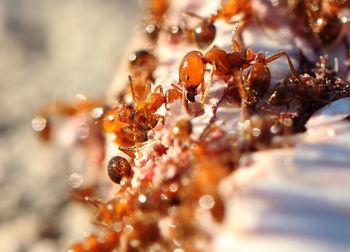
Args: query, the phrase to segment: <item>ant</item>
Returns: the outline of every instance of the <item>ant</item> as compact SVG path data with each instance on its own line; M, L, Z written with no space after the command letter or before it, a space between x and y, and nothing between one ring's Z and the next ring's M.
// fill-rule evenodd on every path
M121 146L118 148L130 156L133 157L134 150L138 145L147 140L147 135L148 131L155 127L158 122L162 117L154 113L167 101L163 92L162 86L157 86L152 93L151 90L151 82L147 82L143 99L139 99L136 96L132 77L129 75L130 88L133 101L131 104L126 103L120 107L113 108L105 114L103 121L103 125L106 132L113 133L116 135L116 143Z
M306 73L301 75L298 79L294 80L288 78L277 84L271 94L267 102L271 105L276 106L287 106L287 110L289 108L289 104L296 98L299 102L318 102L322 104L327 104L331 101L339 98L346 94L340 83L341 83L340 79L336 77L334 70L326 68L326 62L325 58L321 56L320 59L320 63L318 67L312 69L312 76ZM334 90L338 90L335 93Z
M74 104L70 104L59 102L51 102L40 112L38 114L32 121L32 125L34 130L38 132L41 139L46 142L50 141L52 137L52 117L56 115L66 117L72 117L79 113L93 113L93 109L99 109L103 111L102 106L103 108L103 102L99 101L87 101L85 97ZM89 115L91 119L98 120L98 118L94 118L94 116Z
M176 85L172 84L171 83L171 88L166 91L165 95L167 104L171 103L176 100L181 98L183 96L182 93L182 89Z
M227 21L231 20L233 16L243 13L246 17L249 17L252 13L253 12L252 8L252 4L250 0L241 1L237 0L222 0L221 3L221 7L217 12L217 16Z
M150 51L143 49L134 52L130 54L128 58L129 60L129 68L131 72L132 75L138 77L142 75L144 75L149 79L153 79L152 75L156 67L157 61L157 60L153 54Z
M144 97L146 83L150 81L154 82L153 73L156 69L157 61L156 57L148 50L142 49L134 52L130 54L128 58L129 60L129 67L131 75L135 77L134 86L134 90L136 98Z
M204 102L205 96L204 77L206 70L206 64L210 64L213 68L211 78L214 74L227 82L229 86L238 84L241 96L249 106L254 107L257 101L265 95L270 85L271 75L267 65L272 62L283 56L287 58L288 62L293 78L297 78L298 75L289 56L286 52L281 52L266 58L265 54L261 52L256 53L250 48L245 49L234 39L234 35L231 43L232 52L228 53L219 47L215 45L204 55L199 51L191 51L184 57L180 65L179 72L179 81L183 89L183 102L186 108L188 101L193 102L196 94L197 87L201 85L202 93L202 102ZM243 82L242 69L250 68ZM241 82L231 81L234 80L242 80ZM186 92L187 99L184 97Z
M190 43L195 43L200 49L208 47L214 41L216 34L216 26L214 25L215 21L220 20L218 19L223 19L229 24L245 23L247 21L247 17L245 17L239 21L231 21L232 16L239 13L232 14L230 18L225 14L219 11L217 14L211 15L207 17L202 17L192 12L186 11L183 15L184 28L181 30L181 34L185 32L185 40ZM189 16L201 20L193 29L188 28L188 24L187 21L186 16ZM169 34L172 35L178 36L179 32ZM228 8L224 6L221 10ZM246 6L246 2L242 6ZM177 29L181 29L180 27Z
M170 5L168 0L150 0L148 8L149 8L149 13L147 17L146 16L146 20L147 26L146 24L145 31L147 36L153 43L157 40L159 35L159 31L162 29L162 25L164 20L164 16L165 14L168 10Z
M298 15L298 17L302 14L304 21L310 28L317 41L324 46L330 46L335 42L340 40L340 34L342 34L343 27L348 21L346 17L339 17L338 14L340 10L344 7L349 6L350 2L348 1L338 1L310 0L302 1L298 0L300 1L296 1L292 7L294 12Z
M185 34L185 40L190 43L194 43L200 48L205 48L211 44L214 40L216 35L216 28L214 24L216 20L216 16L212 15L208 17L202 17L194 13L188 11L183 13L183 19L184 25L183 30ZM198 19L201 20L193 29L188 28L188 24L186 18L186 16L190 16Z

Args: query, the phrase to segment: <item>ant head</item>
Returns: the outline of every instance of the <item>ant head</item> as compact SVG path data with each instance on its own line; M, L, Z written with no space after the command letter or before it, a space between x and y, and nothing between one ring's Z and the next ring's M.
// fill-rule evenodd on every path
M211 21L207 19L203 19L203 20L195 29L194 33L195 41L199 48L203 48L207 47L214 41L216 33L216 28L212 21Z
M205 68L205 64L203 61L204 56L203 55L200 51L191 51L184 57L180 65L179 72L179 77L180 81L184 86L186 90L190 87L194 87L195 88L199 86L203 81L203 76Z

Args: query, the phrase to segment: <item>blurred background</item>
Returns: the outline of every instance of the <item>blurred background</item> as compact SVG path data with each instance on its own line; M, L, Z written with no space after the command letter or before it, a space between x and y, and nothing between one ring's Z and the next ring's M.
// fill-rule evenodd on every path
M51 100L72 100L77 93L99 98L105 95L132 35L140 22L138 0L0 0L0 251L10 252L15 251L64 251L72 242L83 238L84 230L89 230L91 214L85 211L80 205L69 204L69 196L71 189L68 180L70 172L67 166L68 162L63 150L54 145L46 145L39 141L31 126L31 120L40 109Z

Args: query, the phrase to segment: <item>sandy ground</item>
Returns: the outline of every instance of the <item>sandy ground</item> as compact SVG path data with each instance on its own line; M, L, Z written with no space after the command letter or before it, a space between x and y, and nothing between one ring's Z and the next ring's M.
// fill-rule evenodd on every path
M69 203L69 193L71 189L68 183L68 177L79 161L68 159L69 155L55 144L48 146L40 142L31 129L31 120L36 112L50 100L72 100L77 93L97 97L104 96L131 36L136 28L139 9L137 1L107 0L0 0L0 251L12 252L17 251L47 251L63 251L73 241L83 237L84 231L89 230L90 213L78 205Z

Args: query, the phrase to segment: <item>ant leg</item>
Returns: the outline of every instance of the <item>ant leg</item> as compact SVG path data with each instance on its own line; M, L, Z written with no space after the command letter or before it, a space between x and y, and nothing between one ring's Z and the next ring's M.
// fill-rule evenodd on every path
M184 107L186 112L189 113L188 102L185 94L186 92L185 93L185 88L183 84L182 87L182 103Z
M214 61L212 70L211 71L210 80L204 91L204 93L202 97L202 104L204 104L208 93L210 87L213 81L213 79L214 73L216 69L215 65L216 67L215 61Z
M183 15L188 16L190 16L194 18L201 19L203 20L204 18L194 13L189 11L185 11L183 14Z
M96 226L102 229L103 230L110 230L110 226L107 226L109 225L103 223L97 219L98 215L98 213L95 213L91 219L91 223Z
M145 101L148 95L151 91L151 82L152 81L148 80L145 87L144 97L143 97Z
M239 86L239 91L241 98L241 105L240 122L244 122L246 119L246 112L248 109L246 100L247 100L248 95L245 88L246 87L246 83L247 78L246 77L243 81L243 77L241 73L239 77L240 83L238 84ZM247 73L247 76L249 76L251 70L250 69Z
M202 92L201 99L201 103L204 104L205 94L208 87L205 86L205 84L204 77L201 83L201 94Z
M294 78L298 78L298 75L291 60L289 55L285 52L282 52L278 53L266 59L266 64L270 63L270 62L274 61L283 56L285 56L287 59L289 66L290 69Z
M175 84L171 84L172 87L180 92L182 92L182 89L176 85Z
M154 93L160 92L158 93L164 94L163 87L160 85L159 85L154 89Z
M130 74L128 77L130 85L131 92L132 94L133 101L134 105L136 103L136 99L135 95L133 82L132 77Z
M119 146L118 149L127 155L132 158L135 158L135 147L127 147Z
M94 199L90 197L87 196L82 199L82 200L96 207L98 207L103 204L102 203L100 200Z
M234 38L235 34L234 36L235 32L233 32L231 46L231 51L234 52L239 52L243 50L243 48L241 44L235 39Z

